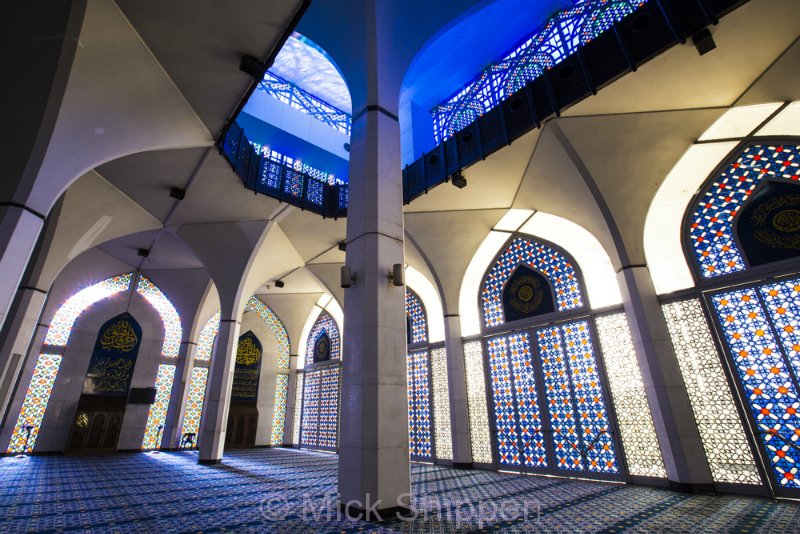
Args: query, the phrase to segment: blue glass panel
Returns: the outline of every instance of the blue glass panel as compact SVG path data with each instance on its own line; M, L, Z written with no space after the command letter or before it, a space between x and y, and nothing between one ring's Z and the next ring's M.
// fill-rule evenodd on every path
M783 488L800 488L797 474L800 457L797 447L800 436L800 418L797 414L799 407L797 383L791 376L789 367L781 350L780 342L789 349L796 363L796 348L794 331L797 291L800 287L800 279L788 282L764 286L760 291L766 300L768 310L762 306L755 289L742 289L712 296L712 301L729 348L735 371L743 387L761 441L765 447L773 471L772 475ZM770 318L781 335L782 340L776 340L771 329Z
M747 267L733 235L734 219L757 186L765 179L794 182L800 181L800 160L798 154L800 147L793 145L754 145L743 150L735 161L718 174L702 195L698 205L690 217L689 239L703 278L711 278L743 270Z
M432 451L430 393L429 368L429 354L427 350L411 352L407 358L407 379L409 423L409 451L412 457L423 459L432 459Z
M589 471L604 473L615 473L619 471L604 398L600 383L596 358L590 334L589 326L586 321L578 321L561 327L565 343L565 351L570 371L572 388L574 392L580 432L583 441L587 467Z

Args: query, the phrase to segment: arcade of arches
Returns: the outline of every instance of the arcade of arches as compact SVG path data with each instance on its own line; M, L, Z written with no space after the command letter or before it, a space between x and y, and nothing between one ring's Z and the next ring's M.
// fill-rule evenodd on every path
M691 41L672 46L479 161L447 173L466 177L466 188L445 183L410 201L403 197L403 170L469 125L563 59L557 54L540 63L558 20L593 15L563 50L582 50L641 10L680 2L570 0L533 8L515 0L424 3L353 0L351 19L330 0L243 3L223 8L203 0L189 17L177 1L74 0L39 17L33 7L18 7L3 25L19 57L3 57L15 78L7 98L15 139L6 141L0 235L0 448L0 480L37 480L46 469L82 469L113 457L121 469L177 469L202 486L205 474L275 478L289 507L302 501L294 476L339 495L330 506L358 503L345 511L357 518L376 498L384 511L424 506L426 493L448 492L437 477L473 477L477 486L449 487L464 499L544 498L544 517L558 525L563 511L609 493L595 521L577 529L658 529L681 515L670 499L682 499L713 528L798 528L800 489L800 168L800 6L792 0L739 1L710 27L717 48L700 55ZM213 528L301 531L299 511L263 524L263 502L252 519L208 517ZM758 525L717 511L723 498L764 505ZM257 172L230 158L223 140L234 124L253 156ZM69 528L69 523L19 518L7 516L28 531ZM637 514L613 507L612 493L620 499L653 500ZM264 61L256 80L238 68L242 53ZM505 36L487 38L478 27L514 18ZM82 525L115 530L123 525L97 516ZM340 530L346 519L316 520L315 528ZM322 218L334 190L341 213ZM498 530L529 521L486 520ZM406 42L388 38L398 27L408 34ZM37 35L61 35L36 47ZM548 483L562 493L549 502Z

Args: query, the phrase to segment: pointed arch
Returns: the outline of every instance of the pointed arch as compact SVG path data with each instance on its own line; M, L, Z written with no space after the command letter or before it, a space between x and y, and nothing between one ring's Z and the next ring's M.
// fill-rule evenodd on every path
M582 308L585 302L581 282L573 259L551 244L517 235L511 238L492 264L484 278L481 294L481 299L484 323L484 327L494 327L506 322L503 300L503 294L507 283L515 273L518 266L523 265L539 273L548 280L552 287L558 311L564 311Z
M520 235L536 240L545 240L562 248L572 257L580 268L587 300L593 310L622 304L622 297L610 257L597 238L580 225L558 216L542 212L535 212L518 231ZM508 241L511 234L507 231L491 230L474 254L463 277L459 294L459 311L462 335L467 336L479 334L482 330L481 310L482 306L476 302L476 296L481 290L485 275L497 256Z
M100 301L129 290L133 279L133 272L108 278L83 289L72 295L58 308L49 326L7 450L11 453L33 450L67 344L76 320L88 308ZM164 342L162 348L162 357L171 359L178 357L182 332L180 317L176 309L163 292L144 275L139 275L136 291L159 313L164 329ZM158 369L156 383L156 400L149 412L142 448L154 447L165 419L175 372L175 365L161 363Z

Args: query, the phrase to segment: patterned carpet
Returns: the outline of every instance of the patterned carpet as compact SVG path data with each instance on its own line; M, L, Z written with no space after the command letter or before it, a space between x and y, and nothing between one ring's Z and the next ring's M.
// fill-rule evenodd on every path
M424 465L412 466L413 490L418 513L416 518L386 520L380 524L354 522L337 515L335 494L337 458L332 455L283 449L260 449L228 453L222 466L198 466L195 453L123 454L94 457L65 457L0 458L0 532L222 532L426 532L800 532L800 505L746 497L686 495L659 489L453 469Z

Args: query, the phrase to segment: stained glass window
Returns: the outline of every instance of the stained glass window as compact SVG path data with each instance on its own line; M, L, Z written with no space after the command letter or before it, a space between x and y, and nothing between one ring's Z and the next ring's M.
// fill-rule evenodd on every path
M471 442L472 461L476 463L487 464L492 463L492 454L489 421L486 399L485 377L483 366L483 353L480 341L470 341L464 343L465 372L466 376L468 410Z
M76 320L81 313L93 304L111 296L129 289L131 280L131 273L109 278L79 291L72 296L58 309L50 323L44 343L51 346L66 346L72 329Z
M9 444L9 452L20 452L24 448L27 435L26 426L32 426L28 443L28 450L32 450L39 432L44 415L57 374L61 360L61 356L43 352L39 357L16 424L15 429ZM65 301L55 313L46 334L43 347L45 351L66 346L75 322L81 313L92 305L104 299L129 289L132 275L130 273L112 277L80 290Z
M527 333L489 338L487 342L490 374L494 404L496 436L499 463L504 466L547 467L547 460L536 383L536 374L531 360L530 341Z
M440 143L462 129L549 69L562 61L584 44L592 40L647 1L645 0L573 0L570 5L550 18L548 22L502 58L486 68L477 78L433 110L435 140Z
M690 216L689 241L702 276L707 279L744 270L747 265L734 237L734 219L758 185L766 179L791 183L800 180L800 160L798 156L799 147L795 145L753 145L743 150L734 162L723 169L701 195L696 206Z
M159 364L155 385L156 391L155 403L151 405L149 412L144 436L142 444L142 449L153 449L160 448L160 443L163 431L173 383L176 367L175 365L167 364Z
M29 452L33 450L60 365L63 356L50 354L41 354L38 358L13 434L7 449L9 453Z
M776 283L765 284L759 288L744 288L712 295L711 300L732 358L735 371L740 382L761 443L765 449L769 467L780 488L799 489L798 462L800 458L800 422L797 378L799 345L796 336L800 278Z
M276 388L275 393L273 414L271 438L271 444L274 446L279 446L283 444L284 424L286 413L286 408L288 389L288 383L289 377L285 374L278 374L276 378Z
M485 326L492 327L505 323L502 302L503 291L507 281L521 263L543 274L553 286L559 312L580 308L584 303L581 287L572 264L562 253L544 244L531 241L522 237L515 237L497 258L485 280L482 292L482 301Z
M414 344L426 342L428 337L427 332L427 320L424 308L418 296L410 290L406 288L406 313L410 322L411 330L410 343Z
M209 368L201 367L194 367L192 372L186 405L182 431L183 434L190 433L198 434L201 419Z
M432 459L432 452L430 394L429 371L429 355L427 350L409 352L407 358L408 362L407 369L407 386L409 437L409 452L412 457L420 459Z
M340 368L337 364L304 373L304 401L301 432L301 445L309 448L334 449L338 446L338 426L340 375Z
M434 428L434 434L436 446L436 458L442 460L453 460L453 455L450 413L449 392L446 349L441 347L431 349Z
M561 328L575 401L578 426L582 442L586 466L589 471L613 473L618 472L614 444L610 434L611 430L603 392L600 386L598 364L590 335L589 324L585 321L576 321L565 325Z
M292 444L300 444L301 413L302 414L303 399L304 377L303 373L297 373L296 378L296 386L295 395L294 414L292 436Z
M691 299L665 304L663 308L672 341L700 435L714 480L722 483L762 484L741 422L738 416L732 392L727 380L699 300Z
M328 313L323 311L314 324L309 334L307 344L306 365L312 365L314 362L314 349L317 339L326 333L330 341L330 360L336 360L340 359L340 337L338 327L332 317Z
M201 361L210 361L214 347L214 343L218 334L220 321L220 312L217 312L208 320L201 330L195 354L195 359Z
M666 478L666 473L652 417L634 347L628 323L624 313L617 313L596 318L598 336L605 362L606 372L627 463L628 471L631 475L661 478Z
M257 313L261 319L265 322L272 332L277 340L279 353L278 364L278 368L283 369L289 369L290 361L290 346L289 337L286 328L276 314L257 297L252 296L245 307L245 311L253 311Z
M318 437L319 431L320 382L320 373L318 371L304 373L304 391L303 396L301 436L300 445L306 447L317 447L319 443Z
M164 341L162 349L162 356L168 358L177 358L179 354L182 332L180 318L174 306L162 291L152 283L149 279L144 276L140 276L137 291L142 296L157 310L161 317L164 329Z

